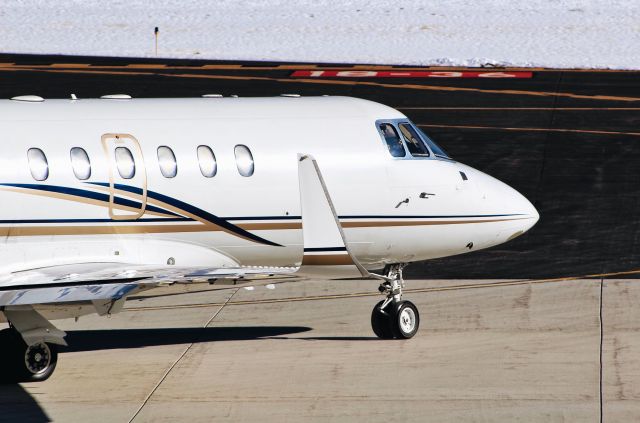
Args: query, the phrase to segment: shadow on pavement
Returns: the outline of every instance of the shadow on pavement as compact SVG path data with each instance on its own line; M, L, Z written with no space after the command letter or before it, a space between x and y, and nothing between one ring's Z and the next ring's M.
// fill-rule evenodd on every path
M11 385L0 385L0 422L10 422L31 423L50 422L51 420L33 397L21 386L17 384Z
M71 352L135 348L166 345L223 341L230 341L249 340L274 337L311 331L310 327L292 326L273 327L265 326L255 327L236 327L176 328L140 329L115 329L68 331L66 339L69 347L61 347L59 351L63 353Z

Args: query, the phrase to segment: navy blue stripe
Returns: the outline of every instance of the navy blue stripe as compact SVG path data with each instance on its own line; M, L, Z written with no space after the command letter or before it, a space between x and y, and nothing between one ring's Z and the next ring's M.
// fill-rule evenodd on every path
M252 221L277 220L300 220L302 216L245 216L241 217L219 217L222 219L229 221L242 221L245 220Z
M491 214L487 215L345 215L337 216L341 219L414 219L457 218L477 218L500 217L525 216L523 214ZM244 216L240 217L220 217L223 219L230 221L249 221L280 220L301 220L302 216Z
M115 221L111 219L32 219L28 220L0 220L0 224L35 224L58 223L112 223ZM177 217L179 218L149 218L131 219L119 220L116 222L182 222L195 221L189 218Z
M226 229L235 234L263 244L274 246L281 246L281 245L260 237L237 226L206 211L181 201L153 191L147 190L148 197L171 205L183 211L197 216L222 228ZM134 193L140 193L142 189L126 185L115 184L115 188L121 190ZM93 182L92 184L103 186L108 186L108 183L103 183Z
M342 251L346 252L347 251L346 247L325 247L321 248L304 248L304 252L321 252Z
M416 219L420 218L424 219L443 218L476 218L497 217L501 217L522 216L525 214L491 214L487 215L342 215L338 217L341 219L409 219Z
M50 192L65 194L82 198L86 198L104 202L108 204L109 200L109 195L92 191L75 188L38 184L15 184L3 183L2 186L7 186ZM114 204L140 209L142 205L141 202L118 197L114 197ZM147 211L163 213L174 216L179 216L178 214L150 205L146 206ZM109 186L107 183L105 186Z

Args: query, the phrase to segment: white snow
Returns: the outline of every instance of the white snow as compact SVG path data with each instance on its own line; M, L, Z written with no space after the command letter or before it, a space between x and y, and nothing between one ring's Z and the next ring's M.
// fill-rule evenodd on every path
M640 0L396 0L356 0L348 1L314 0L185 0L179 1L103 0L52 1L48 0L4 1L0 10L0 52L155 57L153 27L159 26L159 57L221 59L433 65L460 65L477 66L485 64L523 66L640 69Z

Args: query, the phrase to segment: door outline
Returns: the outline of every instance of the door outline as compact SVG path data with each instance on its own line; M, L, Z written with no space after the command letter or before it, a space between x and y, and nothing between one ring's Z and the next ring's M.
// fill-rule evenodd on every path
M106 133L101 136L101 140L108 166L109 172L109 215L112 220L136 220L143 216L145 212L147 204L147 176L143 153L138 140L132 134L110 133ZM141 203L140 209L134 214L115 214L115 189L114 172L117 165L114 158L111 157L110 145L116 145L125 140L129 140L131 144L124 147L133 146L137 153L141 165L140 168L137 164L136 156L133 157L137 172L141 171L142 184L138 187L142 189L142 195L140 199Z

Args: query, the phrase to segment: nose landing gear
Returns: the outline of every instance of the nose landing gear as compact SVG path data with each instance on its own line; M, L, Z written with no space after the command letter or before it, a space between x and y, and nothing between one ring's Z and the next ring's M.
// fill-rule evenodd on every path
M402 277L402 271L406 264L396 264L388 266L383 282L378 289L382 294L386 294L386 299L377 303L372 312L371 319L371 323L373 331L379 338L386 339L408 339L413 337L418 331L420 320L418 309L412 302L408 301L402 300L402 290L404 287L404 281Z

